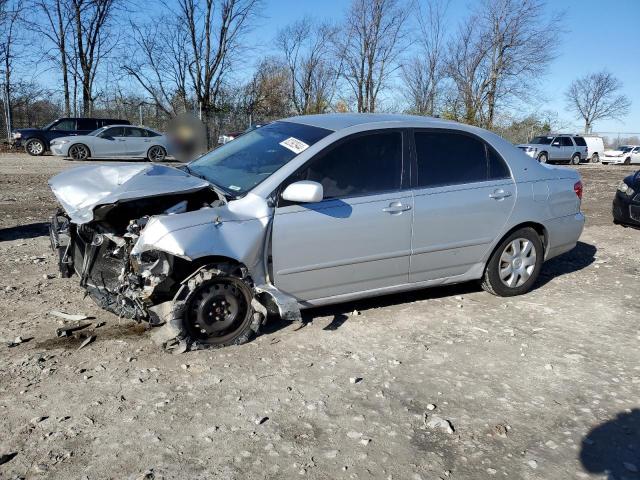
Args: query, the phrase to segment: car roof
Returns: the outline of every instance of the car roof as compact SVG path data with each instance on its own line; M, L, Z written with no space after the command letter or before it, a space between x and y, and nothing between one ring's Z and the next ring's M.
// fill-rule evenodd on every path
M319 114L289 117L281 120L282 121L298 123L317 127L335 131L341 130L352 126L369 124L373 126L376 124L400 123L405 124L409 123L417 127L441 127L445 126L460 125L455 122L432 117L403 114L356 113L331 113L327 114Z

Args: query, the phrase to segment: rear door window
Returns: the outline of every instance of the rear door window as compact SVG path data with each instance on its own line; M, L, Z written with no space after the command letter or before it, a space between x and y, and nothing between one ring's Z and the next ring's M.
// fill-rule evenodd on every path
M145 137L145 130L135 127L124 127L125 133L127 137Z
M306 167L302 171L295 175L293 181L304 180L313 180L323 185L323 198L328 199L352 196L371 195L400 189L402 178L402 133L398 131L389 131L360 135L347 140L325 153L321 153Z
M113 127L106 129L102 134L102 136L107 137L123 137L125 136L123 127Z
M84 118L86 119L78 119L77 122L77 129L79 130L92 131L97 129L98 128L98 122L94 119L88 119Z
M493 149L480 139L466 134L453 132L415 132L415 140L417 163L417 187L422 188L427 188L470 183L509 178L510 172L505 162Z
M51 130L60 131L75 131L76 129L76 121L73 119L64 119L66 120L62 120L52 127L51 126Z

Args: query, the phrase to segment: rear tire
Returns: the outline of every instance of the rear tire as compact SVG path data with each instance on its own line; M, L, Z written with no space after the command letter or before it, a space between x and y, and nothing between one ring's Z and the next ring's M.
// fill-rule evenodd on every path
M631 161L630 163L630 157L629 157L625 159L624 164L625 165L630 165Z
M68 156L74 160L79 161L87 160L90 156L90 152L87 146L82 144L75 144L70 146L68 152Z
M264 318L263 313L256 311L253 305L254 294L248 280L243 274L243 269L231 265L223 264L201 270L186 282L175 297L183 304L177 339L186 341L190 348L215 348L246 343L259 334Z
M166 150L161 146L156 145L150 148L147 153L147 159L151 162L161 162L165 160L166 156Z
M580 163L580 155L578 154L574 154L571 159L571 162L569 162L573 165L579 165Z
M46 149L43 141L39 139L31 139L26 142L25 146L25 150L29 155L34 156L39 156L43 155Z
M591 163L599 163L599 155L596 153L592 154Z
M494 295L505 297L524 294L530 291L538 278L544 257L544 248L540 236L532 227L526 227L517 230L505 237L493 253L486 266L484 275L481 284L484 290Z
M548 156L545 152L538 154L537 160L541 163L548 163Z

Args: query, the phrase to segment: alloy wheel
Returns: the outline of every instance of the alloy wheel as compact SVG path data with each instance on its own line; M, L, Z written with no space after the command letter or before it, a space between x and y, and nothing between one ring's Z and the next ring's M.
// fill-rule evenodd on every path
M88 152L87 148L82 145L75 145L71 146L68 153L71 158L75 160L85 160L88 156Z
M504 249L501 255L499 263L499 276L503 284L511 288L522 286L529 280L535 268L537 253L535 247L531 241L525 238L517 238L510 242Z
M26 147L28 151L31 155L38 155L42 154L44 150L44 146L42 142L35 140L37 141L31 141L27 143Z
M154 146L149 150L148 155L149 160L153 162L160 162L164 160L166 155L164 150L163 148L158 146Z

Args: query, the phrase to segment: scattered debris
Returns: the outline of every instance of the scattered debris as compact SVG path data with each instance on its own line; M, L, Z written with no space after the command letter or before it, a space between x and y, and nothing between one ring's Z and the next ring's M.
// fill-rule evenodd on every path
M361 377L351 377L349 380L351 384L356 384L362 382L363 378Z
M429 418L425 413L424 423L427 428L440 430L448 434L454 434L455 430L452 423L448 420L435 415Z
M498 424L493 427L493 434L500 437L505 438L507 437L507 434L510 429L509 425L502 424Z
M96 339L96 337L95 335L91 335L84 340L78 348L78 350L79 350L85 347L91 343Z
M92 317L82 314L69 314L62 312L54 310L48 312L50 315L70 321L80 321L89 319L94 317Z
M426 406L426 408L427 410L432 411L436 409L437 408L435 404L431 404L431 403Z
M75 332L89 327L92 323L86 323L82 324L71 325L67 326L56 329L56 333L57 337L66 337L70 336Z
M536 460L530 460L526 463L533 469L537 469L538 464Z
M261 425L268 421L269 419L269 417L265 416L260 418L259 418L255 420L255 424L257 425Z

